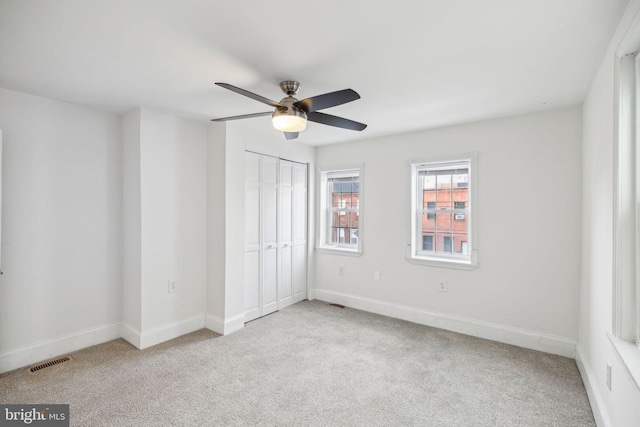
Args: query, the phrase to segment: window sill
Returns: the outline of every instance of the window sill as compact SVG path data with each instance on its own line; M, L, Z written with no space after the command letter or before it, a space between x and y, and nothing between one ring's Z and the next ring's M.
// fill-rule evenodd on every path
M464 270L473 270L477 269L478 265L477 263L455 260L441 259L421 257L411 257L409 256L405 258L409 263L420 265L430 266L434 267L455 269Z
M338 255L343 255L348 256L359 257L362 255L362 251L359 250L345 249L330 247L316 247L315 249L317 252Z
M608 337L611 342L616 353L632 383L636 391L640 394L640 349L634 345L618 338L609 333Z

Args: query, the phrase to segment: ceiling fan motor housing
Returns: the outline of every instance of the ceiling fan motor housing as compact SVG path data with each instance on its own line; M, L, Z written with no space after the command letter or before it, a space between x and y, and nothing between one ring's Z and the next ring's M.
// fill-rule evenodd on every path
M295 95L300 88L300 83L296 81L284 81L280 83L280 87L283 92L289 96L291 96Z

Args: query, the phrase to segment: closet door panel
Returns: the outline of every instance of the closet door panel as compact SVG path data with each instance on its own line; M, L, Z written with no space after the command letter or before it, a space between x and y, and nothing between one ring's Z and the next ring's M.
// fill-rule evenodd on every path
M279 222L279 296L279 308L283 308L293 303L292 260L292 236L293 230L292 221L293 205L292 194L293 163L285 160L280 160L279 177L279 210L278 214Z
M281 249L281 268L279 292L279 308L283 308L293 303L292 293L293 289L292 264L293 250L291 246L286 246Z
M277 291L277 251L275 247L264 250L263 288L262 299L262 315L264 316L278 310Z
M294 164L293 175L292 227L293 231L293 239L292 243L293 247L292 259L294 304L307 298L307 203L307 166L302 164Z
M259 261L260 251L253 251L251 252L245 252L245 272L244 307L245 309L244 322L248 322L261 316L260 297L260 263Z
M307 297L306 274L306 245L300 245L293 248L293 258L294 269L293 267L294 275L293 279L294 287L294 303L296 303L305 300Z
M260 182L261 170L260 166L261 162L260 156L252 153L245 153L245 270L244 293L245 322L261 316L260 287L261 266L260 257Z
M262 259L263 263L262 292L262 316L278 310L278 300L277 296L278 282L277 266L278 258L278 238L277 234L278 226L277 222L278 214L277 202L278 198L278 188L277 184L278 178L278 159L272 157L262 156L262 167L263 169L261 186L262 190L262 245L263 255Z

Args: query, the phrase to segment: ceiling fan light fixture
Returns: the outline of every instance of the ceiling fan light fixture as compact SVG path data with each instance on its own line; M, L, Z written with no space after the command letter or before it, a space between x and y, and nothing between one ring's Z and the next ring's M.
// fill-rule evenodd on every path
M307 124L306 115L303 111L292 108L286 110L276 109L272 116L272 120L274 128L280 131L287 132L299 132L305 129Z

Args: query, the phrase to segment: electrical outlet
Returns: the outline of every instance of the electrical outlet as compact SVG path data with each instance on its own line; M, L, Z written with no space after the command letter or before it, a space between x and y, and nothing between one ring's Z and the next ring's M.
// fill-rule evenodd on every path
M374 271L374 277L373 277L376 281L380 279L380 272L378 271Z
M447 292L448 290L447 281L445 280L440 280L438 283L438 291L441 292Z
M168 280L168 293L173 293L177 292L177 289L176 282L172 280Z
M606 383L607 387L611 392L611 366L608 362L606 365Z
M343 266L338 266L338 275L340 276L344 276L345 274L345 267Z

